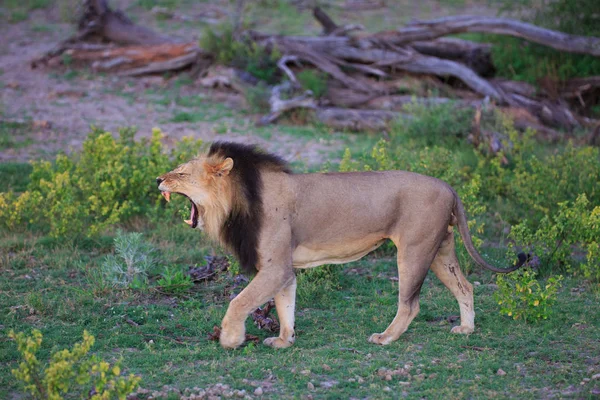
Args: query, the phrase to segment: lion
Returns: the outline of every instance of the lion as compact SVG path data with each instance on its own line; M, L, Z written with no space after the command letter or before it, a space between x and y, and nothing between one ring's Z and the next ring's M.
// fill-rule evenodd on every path
M477 264L492 271L503 273L515 270L526 262L522 254L515 265L506 269L497 268L486 263L474 247L468 228L463 204L451 186L439 179L405 171L294 174L283 159L252 146L226 142L215 142L206 153L157 178L158 189L168 201L172 192L187 197L191 204L191 215L185 222L195 229L200 229L235 255L243 270L257 273L246 288L231 301L222 323L220 343L224 348L236 348L245 341L245 320L250 313L273 297L280 323L279 336L265 339L263 344L276 348L287 348L295 342L294 322L296 286L295 268L311 268L326 264L340 264L358 260L390 239L396 245L399 284L398 307L395 318L383 332L372 334L368 340L374 344L386 345L398 339L418 313L420 289L430 268L457 299L460 310L460 325L453 327L450 332L465 334L473 333L475 317L472 286L462 274L455 252L453 228L457 227L467 251Z

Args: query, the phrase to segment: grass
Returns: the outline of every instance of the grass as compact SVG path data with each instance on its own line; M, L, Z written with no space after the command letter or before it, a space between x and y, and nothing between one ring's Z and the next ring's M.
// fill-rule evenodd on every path
M0 150L14 148L19 148L26 147L32 143L32 139L27 137L27 133L30 128L28 124L13 122L0 122Z
M110 237L98 241L66 244L40 238L5 234L1 239L0 312L3 330L27 331L35 327L43 332L42 360L54 349L65 348L79 341L84 327L96 337L95 353L111 362L122 357L126 371L141 375L143 388L155 389L168 385L181 390L196 386L205 388L219 382L252 393L256 384L262 386L267 398L296 398L310 393L314 396L331 398L366 397L376 398L401 396L434 398L532 398L573 395L586 398L598 383L579 384L598 369L600 315L596 311L599 296L587 291L580 292L577 280L568 280L560 295L556 313L550 320L535 324L527 324L500 316L493 300L489 274L477 271L469 279L484 283L475 287L477 331L469 336L450 335L448 317L458 314L458 305L448 292L431 273L423 286L421 312L401 339L389 346L380 347L367 343L366 338L375 331L382 331L392 319L396 309L396 283L388 278L395 275L395 266L388 254L380 253L342 268L344 272L335 274L337 289L323 293L299 290L296 327L297 343L288 350L276 350L252 344L234 351L225 351L206 337L214 325L219 325L226 309L229 278L223 276L208 284L197 284L184 297L169 297L156 292L107 290L99 293L89 273L111 249ZM210 249L205 245L198 245L198 234L170 221L167 226L145 231L155 246L161 249L166 262L186 266L199 261ZM17 364L17 352L12 342L2 338L0 342L0 398L10 398L19 390L9 371ZM406 367L410 376L393 376L389 382L380 369L395 370ZM247 323L248 332L263 339L269 335ZM508 374L502 377L496 373L500 368ZM315 390L307 389L310 381Z
M48 0L30 0L26 1L10 0L5 0L3 3L3 7L5 7L7 12L6 16L9 22L14 23L20 22L26 20L28 17L30 12L37 9L42 9L47 7L52 3Z
M218 383L251 393L260 385L266 398L298 398L308 395L331 398L393 398L403 396L411 398L490 398L591 397L600 389L597 381L584 381L599 372L600 316L596 311L600 295L573 278L567 277L550 320L528 324L501 316L494 297L493 275L473 268L460 245L458 255L470 281L482 283L475 286L476 332L468 336L451 335L449 321L459 313L456 301L432 274L426 279L421 296L421 312L401 339L384 348L367 343L370 333L383 331L395 315L397 299L394 257L388 246L359 262L343 267L326 267L303 274L299 280L296 320L297 343L290 349L276 351L259 344L249 344L235 351L227 351L206 337L224 316L232 289L232 279L225 273L208 283L201 283L177 297L155 289L165 266L184 271L191 265L203 263L204 256L216 250L179 220L149 221L142 219L124 224L125 229L142 232L162 256L158 268L150 274L150 285L137 290L112 288L97 274L105 256L113 251L112 236L70 241L49 238L35 233L0 232L0 332L40 330L45 335L40 357L45 360L53 349L69 348L80 339L84 328L97 338L92 352L112 363L122 357L124 371L142 376L142 387L153 390L168 386L180 391L193 387L211 388ZM256 129L262 137L278 134L313 139L347 141L360 153L370 153L375 137L328 133L319 127L278 126ZM392 146L427 147L429 138L412 137L418 132L437 132L441 123L447 132L459 134L462 118L447 119L440 108L434 121L424 119L404 132L390 135ZM14 343L2 336L0 340L0 398L15 397L20 389L9 371L19 363ZM14 191L24 190L23 164L0 164L0 176ZM495 264L505 263L504 250L496 248L497 238L483 254ZM443 143L455 152L467 154L473 151L458 138ZM190 119L202 114L195 98L185 99ZM247 322L248 333L263 339L270 335ZM176 90L168 90L163 96L183 97ZM404 373L387 378L384 370L397 371ZM330 160L339 156L330 150ZM299 171L307 166L293 165Z

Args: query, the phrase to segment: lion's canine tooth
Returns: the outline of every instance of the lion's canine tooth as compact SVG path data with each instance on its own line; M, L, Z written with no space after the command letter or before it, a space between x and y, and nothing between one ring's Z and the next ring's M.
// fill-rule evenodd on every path
M191 219L189 220L184 220L185 223L191 226L192 226L193 222Z
M170 203L170 192L165 191L161 192L161 193L168 203L169 201Z

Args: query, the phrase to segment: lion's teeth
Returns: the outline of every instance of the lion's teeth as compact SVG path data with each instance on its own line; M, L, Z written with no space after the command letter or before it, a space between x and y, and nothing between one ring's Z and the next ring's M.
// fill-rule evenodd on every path
M168 192L164 191L166 192L161 192L161 193L168 203L170 200L170 192Z
M189 220L185 220L184 222L189 225L192 226L193 222L191 219Z

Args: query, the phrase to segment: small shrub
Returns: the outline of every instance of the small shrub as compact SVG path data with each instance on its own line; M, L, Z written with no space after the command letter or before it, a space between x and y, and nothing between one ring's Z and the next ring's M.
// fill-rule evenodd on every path
M474 35L474 39L493 44L492 55L498 75L510 79L521 80L536 84L543 80L555 83L559 81L575 77L591 76L600 74L600 60L596 57L589 55L572 54L550 48L539 44L531 43L519 38L515 38L502 35ZM598 12L598 4L596 0L581 0L577 1L567 0L540 1L536 0L504 0L500 11L507 11L514 15L516 13L520 19L530 22L542 27L558 30L566 33L587 36L600 36L600 18Z
M106 281L115 286L124 287L141 288L145 287L147 283L148 271L153 268L156 263L156 259L153 255L154 250L152 246L144 240L142 234L134 232L130 233L125 233L118 231L114 241L116 254L107 256L103 262L101 268Z
M314 98L320 98L326 93L327 89L327 75L319 71L309 70L311 69L303 70L297 74L297 78L302 87L305 89L312 91Z
M269 104L270 91L267 85L263 82L259 82L257 85L245 87L243 91L243 94L247 104L252 112L257 113L267 113L270 109L270 102Z
M151 140L134 141L134 129L122 129L117 140L110 133L94 128L84 143L82 152L71 156L59 155L53 164L47 161L34 162L27 190L19 195L10 192L0 193L0 226L16 231L25 227L37 230L55 237L97 236L115 224L124 222L136 215L158 216L162 211L160 194L153 183L155 177L171 169L174 163L185 161L196 155L202 142L185 139L167 154L161 143L162 132L154 128Z
M210 28L205 31L200 41L200 47L214 55L218 63L232 66L246 71L255 77L269 84L275 83L279 80L280 74L277 64L282 55L276 47L268 50L249 40L237 40L234 38L233 29L230 23L222 26L220 34Z
M11 370L15 378L23 384L25 390L36 400L46 399L53 400L62 399L64 395L70 398L76 397L97 400L115 398L125 400L128 394L134 391L140 382L141 378L131 374L127 377L121 377L121 369L119 365L111 365L98 357L87 355L96 339L85 330L83 334L83 341L74 345L72 350L67 349L53 353L47 366L43 366L36 356L42 342L42 333L38 330L33 330L31 336L26 336L23 332L17 333L11 330L8 336L17 342L18 350L22 357L22 361L17 369Z
M555 214L560 203L566 201L574 201L580 193L586 193L588 199L595 204L600 204L600 185L598 185L598 177L600 173L600 149L592 147L576 147L570 143L565 148L545 157L540 157L531 153L517 160L511 175L512 177L508 194L518 210L527 210L529 221L540 221L544 216Z
M188 291L193 285L191 278L187 275L183 273L182 269L172 268L166 267L160 278L157 283L161 291L171 294L177 295L182 294Z
M574 202L559 202L557 212L543 217L536 229L530 228L528 222L524 221L511 229L510 237L515 241L517 246L526 248L528 252L540 257L540 268L545 271L555 266L576 276L580 276L596 282L600 282L600 206L592 205L585 194L580 194ZM578 252L585 254L585 260L577 260L572 256Z
M426 146L441 146L452 148L465 144L465 139L471 129L471 123L473 118L474 110L467 108L459 108L451 104L445 104L429 107L418 104L412 103L405 106L406 111L411 114L412 118L408 119L400 118L393 127L391 135L403 140L412 140Z
M499 290L493 295L495 299L501 307L500 313L511 317L516 320L521 319L525 321L530 321L542 319L546 319L551 315L552 307L556 300L556 295L563 279L562 275L549 278L544 286L536 279L536 273L529 269L522 269L506 275L498 274L496 281Z

